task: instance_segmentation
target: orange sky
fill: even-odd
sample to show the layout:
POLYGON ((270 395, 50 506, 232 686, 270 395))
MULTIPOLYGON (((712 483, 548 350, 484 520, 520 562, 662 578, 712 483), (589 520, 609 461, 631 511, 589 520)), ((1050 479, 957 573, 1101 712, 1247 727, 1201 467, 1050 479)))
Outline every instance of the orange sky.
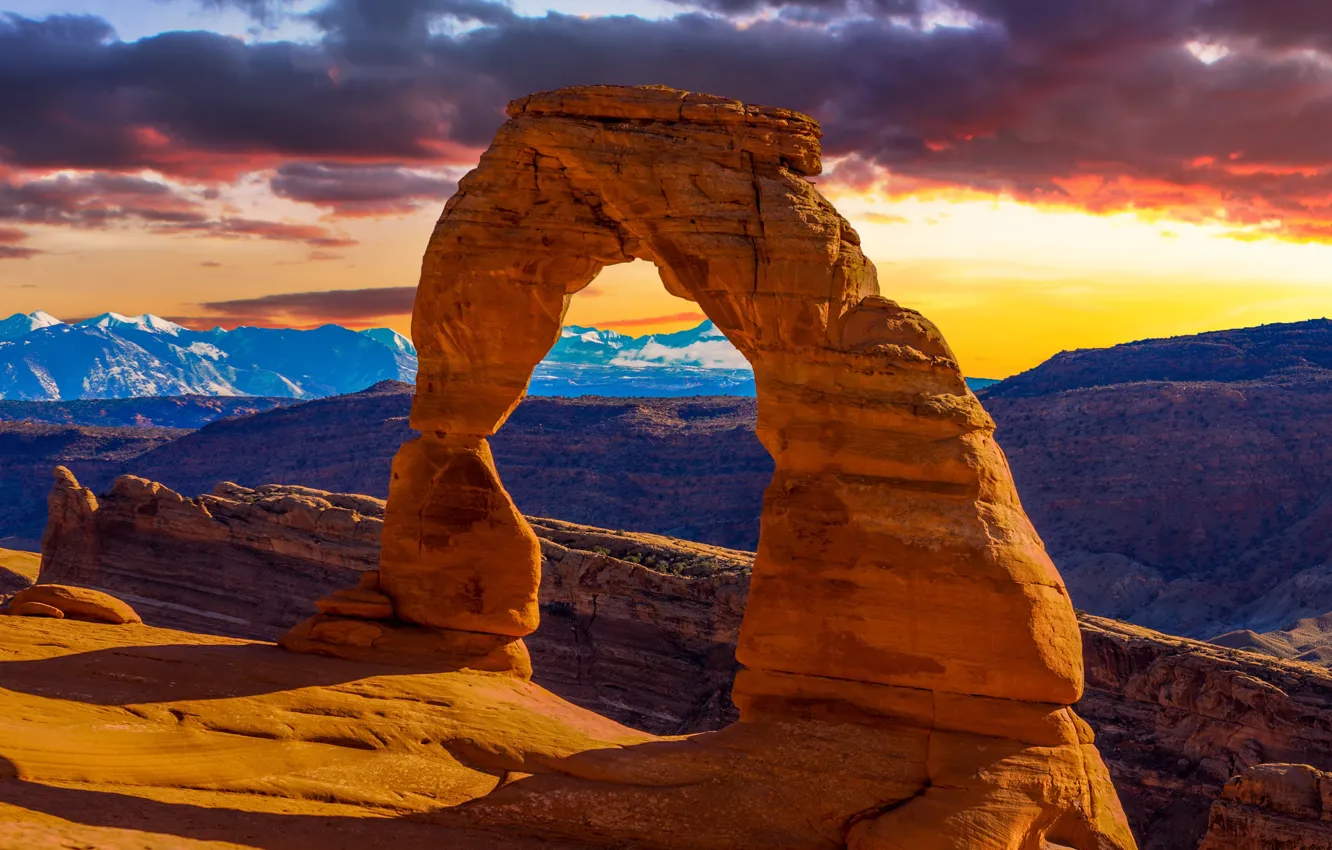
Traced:
MULTIPOLYGON (((1132 214, 1098 215, 994 199, 934 200, 840 191, 830 195, 861 233, 867 254, 878 264, 883 293, 925 313, 943 328, 969 375, 999 378, 1030 367, 1062 349, 1108 345, 1143 338, 1332 315, 1332 244, 1233 239, 1235 231, 1224 226, 1145 220, 1132 214)), ((311 260, 308 248, 290 243, 154 234, 138 229, 35 228, 31 243, 45 252, 28 260, 0 265, 0 313, 44 309, 66 318, 111 311, 180 317, 204 315, 200 302, 251 298, 275 293, 414 286, 421 254, 437 213, 429 209, 408 216, 340 221, 336 228, 362 243, 333 253, 334 259, 311 260)), ((676 330, 697 323, 697 306, 666 294, 648 263, 611 267, 572 303, 569 323, 614 327, 631 334, 676 330)), ((270 219, 318 222, 304 207, 268 199, 256 203, 270 219)), ((409 316, 392 315, 368 322, 408 330, 409 316)), ((308 326, 310 317, 277 315, 274 322, 308 326)))

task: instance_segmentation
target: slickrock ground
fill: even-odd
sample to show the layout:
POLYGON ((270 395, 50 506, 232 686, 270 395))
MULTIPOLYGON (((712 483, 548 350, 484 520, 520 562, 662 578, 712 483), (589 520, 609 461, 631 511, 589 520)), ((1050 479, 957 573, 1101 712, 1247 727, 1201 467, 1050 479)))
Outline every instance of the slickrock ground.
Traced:
POLYGON ((421 674, 285 653, 274 646, 151 628, 3 617, 0 625, 0 849, 29 850, 60 847, 121 848, 260 848, 264 850, 360 850, 371 847, 435 850, 445 847, 566 850, 580 845, 422 822, 430 812, 490 793, 503 781, 522 782, 520 774, 553 771, 570 753, 642 742, 646 737, 563 702, 536 687, 505 677, 461 673, 421 674))
MULTIPOLYGON (((22 831, 0 833, 0 847, 45 848, 61 835, 74 835, 98 848, 125 837, 101 828, 142 830, 145 846, 175 847, 170 836, 268 850, 359 850, 367 846, 501 848, 583 846, 580 841, 526 840, 526 830, 544 831, 543 821, 581 822, 588 843, 641 847, 837 847, 845 824, 829 817, 848 803, 882 794, 885 765, 904 753, 884 746, 883 727, 868 717, 831 715, 798 723, 763 723, 687 739, 652 739, 566 703, 535 686, 503 675, 421 672, 292 654, 264 645, 151 628, 0 618, 0 822, 22 831), (773 839, 655 837, 650 806, 665 795, 707 822, 724 822, 738 810, 771 828, 773 839), (622 826, 627 814, 647 824, 634 840, 608 841, 605 828, 622 826), (811 828, 823 838, 793 845, 779 838, 811 828), (849 742, 853 753, 832 766, 824 763, 830 748, 841 753, 849 742), (606 782, 623 789, 599 808, 589 802, 607 796, 606 782), (472 831, 482 825, 503 835, 472 831)), ((922 746, 925 739, 907 735, 894 746, 922 746)))
POLYGON ((0 549, 0 595, 11 594, 35 582, 40 568, 40 556, 35 553, 0 549))

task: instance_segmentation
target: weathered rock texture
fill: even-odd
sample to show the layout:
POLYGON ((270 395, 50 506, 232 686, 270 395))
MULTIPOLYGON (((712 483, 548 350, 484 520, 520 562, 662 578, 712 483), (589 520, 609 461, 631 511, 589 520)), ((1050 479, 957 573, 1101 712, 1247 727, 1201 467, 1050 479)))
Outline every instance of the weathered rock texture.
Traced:
MULTIPOLYGON (((662 538, 529 517, 542 545, 541 626, 528 639, 537 682, 578 705, 657 735, 719 729, 737 718, 728 696, 736 670, 735 653, 753 555, 662 538)), ((1093 727, 1134 829, 1146 850, 1194 848, 1207 830, 1208 810, 1232 775, 1264 762, 1291 760, 1332 767, 1332 673, 1310 665, 1278 661, 1093 617, 1082 618, 1082 639, 1088 687, 1077 708, 1093 727)), ((224 522, 239 506, 196 517, 201 526, 168 534, 148 524, 126 532, 109 525, 100 557, 119 588, 143 600, 170 602, 184 576, 211 589, 200 604, 225 600, 235 584, 220 553, 237 563, 257 562, 274 587, 300 581, 306 601, 366 578, 378 552, 370 538, 311 546, 305 531, 328 503, 358 504, 364 522, 381 523, 382 501, 267 486, 259 492, 223 487, 232 495, 209 498, 259 506, 282 503, 309 514, 304 522, 261 508, 244 524, 224 522), (150 573, 137 576, 139 553, 148 550, 180 572, 167 582, 150 573), (331 559, 319 569, 300 564, 292 574, 284 548, 331 559), (365 547, 354 557, 345 553, 350 546, 365 547), (250 550, 236 558, 234 547, 250 550), (127 543, 124 533, 142 538, 127 543)), ((140 602, 150 624, 275 637, 292 621, 250 619, 246 625, 201 617, 185 607, 140 602)), ((111 516, 149 511, 162 490, 141 486, 111 516)), ((250 607, 248 617, 277 616, 277 607, 250 607)), ((98 501, 105 510, 116 500, 108 494, 98 501)))
POLYGON ((1227 784, 1219 801, 1212 806, 1207 836, 1198 850, 1332 850, 1332 775, 1303 765, 1267 764, 1252 768, 1237 776, 1227 784))
POLYGON ((151 622, 228 635, 271 638, 310 613, 311 592, 343 585, 376 565, 383 502, 368 497, 325 493, 297 487, 248 489, 222 484, 214 494, 189 499, 157 483, 130 476, 122 477, 100 498, 79 483, 69 471, 58 467, 50 497, 40 582, 74 584, 103 590, 131 603, 151 622))
MULTIPOLYGON (((368 631, 393 615, 390 602, 375 590, 384 501, 367 497, 272 485, 252 490, 225 483, 210 495, 187 499, 160 484, 127 477, 96 497, 62 469, 55 478, 42 579, 101 589, 131 601, 151 625, 248 638, 276 639, 309 614, 315 599, 324 614, 357 616, 367 622, 352 624, 373 641, 383 635, 368 631)), ((527 640, 541 683, 575 702, 626 724, 661 734, 719 729, 735 717, 729 693, 735 672, 734 647, 745 605, 752 554, 643 534, 610 531, 551 520, 531 519, 542 545, 541 628, 527 640)))
MULTIPOLYGON (((291 648, 366 658, 363 630, 432 629, 450 666, 485 634, 504 644, 516 674, 523 676, 521 640, 539 625, 540 545, 499 480, 487 441, 521 401, 533 369, 557 339, 569 299, 607 265, 643 258, 655 263, 669 292, 696 302, 754 366, 759 403, 758 435, 775 462, 737 655, 744 665, 733 691, 741 722, 684 749, 592 759, 594 781, 538 781, 502 789, 469 807, 472 816, 562 834, 573 805, 581 822, 623 841, 712 842, 780 846, 834 830, 852 848, 1034 848, 1048 841, 1081 849, 1134 845, 1089 729, 1069 708, 1082 694, 1082 664, 1077 625, 1062 582, 1022 509, 990 420, 967 387, 946 342, 929 321, 883 297, 853 229, 804 178, 820 171, 818 126, 801 114, 661 88, 565 89, 516 101, 494 142, 448 203, 427 251, 412 324, 421 363, 411 421, 422 436, 403 445, 393 463, 378 588, 393 601, 392 623, 321 614, 287 636, 291 648), (742 791, 730 783, 776 736, 785 741, 783 759, 809 760, 800 775, 757 781, 742 791), (829 741, 820 718, 849 712, 864 718, 856 733, 829 741), (830 757, 844 771, 839 793, 817 785, 830 757), (699 795, 710 782, 727 815, 701 812, 699 795)), ((499 652, 486 642, 484 668, 499 652)))
POLYGON ((103 592, 87 588, 50 584, 38 584, 17 592, 12 599, 11 612, 19 616, 42 616, 77 619, 114 625, 138 624, 143 620, 132 607, 123 601, 103 592))
MULTIPOLYGON (((1161 634, 1137 626, 1086 616, 1082 621, 1088 689, 1077 709, 1097 731, 1099 743, 1144 850, 1175 850, 1195 847, 1208 828, 1208 809, 1231 777, 1268 762, 1299 762, 1324 771, 1332 769, 1332 673, 1315 665, 1286 661, 1161 634)), ((1239 843, 1235 848, 1287 846, 1239 843)), ((1208 850, 1233 845, 1213 843, 1208 850)))

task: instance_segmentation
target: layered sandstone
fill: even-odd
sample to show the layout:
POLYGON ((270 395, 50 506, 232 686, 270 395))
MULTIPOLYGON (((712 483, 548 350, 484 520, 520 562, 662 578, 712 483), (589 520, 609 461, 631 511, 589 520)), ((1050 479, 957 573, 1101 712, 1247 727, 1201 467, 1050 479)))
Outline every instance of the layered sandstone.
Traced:
MULTIPOLYGON (((734 650, 747 597, 751 554, 656 537, 529 517, 542 545, 541 627, 527 639, 538 683, 576 704, 635 727, 660 734, 721 729, 737 716, 728 696, 736 669, 734 650)), ((1093 727, 1142 847, 1163 850, 1195 846, 1207 829, 1207 812, 1231 776, 1268 761, 1307 761, 1332 769, 1332 673, 1309 665, 1283 662, 1093 617, 1082 618, 1082 640, 1089 687, 1077 707, 1093 727)), ((150 549, 179 567, 180 575, 213 585, 209 599, 222 599, 235 583, 219 553, 246 546, 275 586, 306 580, 305 599, 314 599, 374 574, 361 568, 376 561, 376 547, 365 541, 363 554, 324 565, 334 577, 320 585, 309 577, 321 574, 307 566, 284 576, 290 562, 277 552, 297 548, 316 557, 352 544, 296 545, 309 540, 289 517, 265 510, 243 526, 202 517, 208 527, 168 536, 155 526, 142 526, 131 532, 142 539, 127 547, 112 523, 102 558, 128 558, 104 570, 122 577, 135 574, 137 553, 150 549), (249 541, 217 537, 244 528, 249 541)), ((380 522, 382 501, 317 493, 301 488, 266 487, 260 492, 224 487, 232 495, 211 497, 246 504, 306 504, 315 518, 318 504, 358 504, 363 522, 380 522)), ((215 629, 222 621, 201 619, 178 606, 142 603, 153 625, 215 629)), ((135 595, 170 603, 179 581, 159 582, 146 576, 133 584, 135 595)), ((140 486, 133 500, 112 513, 150 512, 162 489, 140 486)), ((258 636, 276 636, 289 623, 252 621, 245 629, 258 636)), ((115 499, 107 494, 98 500, 104 509, 115 499)))
MULTIPOLYGON (((1086 616, 1082 620, 1088 690, 1077 708, 1097 731, 1098 740, 1144 850, 1174 850, 1194 847, 1208 830, 1208 811, 1232 777, 1268 763, 1303 763, 1320 770, 1332 770, 1332 673, 1319 666, 1287 661, 1162 634, 1128 624, 1086 616)), ((1224 800, 1213 812, 1213 820, 1234 807, 1224 800)), ((1286 845, 1237 843, 1238 850, 1286 845)), ((1208 849, 1228 847, 1219 831, 1208 849)))
POLYGON ((392 622, 321 613, 283 638, 288 648, 352 658, 392 660, 396 634, 431 630, 441 664, 466 669, 459 657, 474 651, 483 670, 504 654, 517 678, 527 675, 522 639, 538 628, 541 555, 537 537, 502 486, 487 442, 520 402, 535 367, 557 339, 570 298, 607 265, 641 259, 655 263, 669 292, 697 303, 754 366, 759 403, 758 436, 775 461, 737 654, 743 666, 733 690, 741 721, 717 733, 662 749, 586 754, 583 773, 507 786, 468 806, 469 818, 562 835, 576 822, 620 842, 664 842, 672 846, 792 846, 835 838, 853 848, 1132 847, 1134 842, 1088 727, 1069 708, 1081 696, 1083 672, 1077 625, 1062 582, 1022 509, 990 419, 966 385, 946 343, 931 322, 883 297, 854 231, 805 178, 819 171, 818 125, 803 115, 661 88, 590 87, 534 95, 509 105, 510 119, 450 200, 427 249, 412 324, 421 364, 410 422, 422 436, 403 445, 393 463, 376 589, 392 600, 392 622), (836 763, 838 781, 815 778, 836 763), (771 758, 783 771, 754 770, 771 758))
POLYGON ((1252 768, 1237 776, 1226 785, 1221 799, 1212 807, 1207 835, 1198 850, 1332 850, 1332 774, 1316 770, 1305 765, 1267 764, 1252 768))
POLYGON ((103 590, 134 605, 148 621, 212 633, 249 637, 274 637, 309 613, 312 594, 346 584, 376 564, 383 503, 368 497, 327 493, 296 487, 243 488, 223 484, 212 494, 189 499, 155 482, 131 476, 121 477, 100 497, 81 485, 69 470, 58 468, 49 500, 49 515, 39 580, 44 583, 67 583, 103 590))
MULTIPOLYGON (((383 635, 372 631, 378 622, 392 619, 391 603, 375 589, 384 501, 368 497, 273 485, 252 489, 227 484, 208 495, 188 499, 157 483, 127 477, 98 497, 61 469, 52 490, 43 581, 61 581, 104 590, 131 601, 151 625, 247 638, 276 639, 319 606, 322 613, 365 620, 355 625, 371 644, 383 635)), ((537 681, 575 702, 626 724, 662 734, 721 728, 735 716, 729 693, 735 672, 734 647, 745 605, 752 554, 652 535, 613 531, 532 517, 542 547, 541 627, 527 642, 539 673, 537 681)), ((13 562, 34 562, 21 587, 38 578, 35 559, 16 553, 13 562)), ((410 647, 399 647, 399 655, 411 656, 410 647)))

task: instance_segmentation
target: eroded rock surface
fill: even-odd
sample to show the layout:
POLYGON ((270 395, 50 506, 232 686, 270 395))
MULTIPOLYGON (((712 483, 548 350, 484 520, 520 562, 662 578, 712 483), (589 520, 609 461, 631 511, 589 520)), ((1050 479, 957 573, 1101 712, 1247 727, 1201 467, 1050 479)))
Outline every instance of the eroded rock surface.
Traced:
MULTIPOLYGON (((728 695, 736 669, 734 649, 746 600, 752 554, 662 538, 529 517, 542 545, 541 627, 527 639, 538 683, 579 705, 635 727, 660 734, 721 729, 737 717, 728 695)), ((1076 708, 1093 726, 1135 831, 1146 850, 1194 848, 1207 829, 1208 811, 1231 776, 1264 762, 1290 760, 1332 767, 1332 674, 1313 666, 1275 660, 1094 617, 1082 617, 1082 640, 1089 687, 1076 708)), ((123 547, 113 532, 103 559, 152 550, 197 580, 213 582, 218 593, 232 583, 216 553, 234 545, 198 529, 186 538, 147 524, 132 531, 143 539, 123 547), (212 564, 219 569, 199 570, 194 564, 212 564)), ((335 597, 336 587, 378 577, 357 567, 375 562, 376 548, 367 542, 363 554, 328 567, 337 577, 317 586, 310 568, 281 578, 288 562, 271 542, 251 551, 277 583, 309 579, 304 598, 335 597)), ((363 522, 380 522, 382 501, 269 486, 262 493, 235 489, 229 498, 242 503, 273 504, 290 495, 361 506, 363 522)), ((141 604, 151 623, 160 626, 217 625, 173 607, 141 604)), ((254 542, 293 534, 292 525, 274 515, 240 526, 254 542)), ((177 584, 148 577, 132 585, 139 597, 158 596, 169 602, 177 584)), ((106 571, 124 582, 136 572, 133 560, 106 571)), ((262 636, 275 637, 286 624, 251 622, 262 636)), ((161 490, 150 487, 133 490, 147 507, 161 490)), ((301 551, 326 551, 316 544, 301 551)), ((332 539, 327 552, 340 551, 332 539)))
MULTIPOLYGON (((537 536, 503 489, 487 442, 522 399, 534 368, 557 339, 570 298, 607 265, 645 258, 656 265, 669 292, 697 303, 754 366, 759 405, 758 436, 775 460, 737 653, 744 666, 732 690, 741 720, 710 737, 622 754, 587 754, 584 772, 507 786, 467 806, 472 820, 564 836, 590 829, 618 842, 660 842, 672 846, 794 846, 837 840, 856 850, 1035 847, 1047 842, 1086 850, 1135 846, 1090 730, 1069 707, 1081 696, 1083 672, 1077 624, 1062 581, 1022 509, 991 420, 971 394, 943 337, 927 319, 883 297, 854 230, 805 178, 820 171, 819 128, 805 115, 661 88, 587 87, 534 95, 509 105, 510 119, 450 200, 427 249, 412 324, 421 364, 410 422, 422 435, 402 445, 393 463, 376 590, 391 599, 395 621, 321 613, 283 639, 290 648, 368 660, 365 630, 431 629, 450 668, 484 634, 503 644, 519 679, 526 674, 517 645, 538 627, 541 551, 537 536), (781 767, 736 787, 732 782, 755 758, 781 767), (819 779, 836 763, 838 782, 819 779)), ((482 665, 490 670, 497 651, 486 644, 482 665)))
POLYGON ((212 494, 189 499, 159 483, 123 475, 100 497, 83 487, 68 470, 59 467, 50 497, 40 582, 67 583, 103 590, 127 601, 152 622, 225 635, 273 638, 311 612, 311 594, 345 584, 376 565, 383 503, 370 497, 328 493, 297 487, 242 488, 224 483, 212 494))
MULTIPOLYGON (((375 589, 384 501, 368 497, 273 485, 252 489, 223 484, 214 494, 188 499, 157 483, 130 478, 96 497, 63 470, 56 475, 43 579, 99 588, 131 601, 151 625, 247 638, 275 639, 318 608, 325 614, 360 618, 352 624, 369 644, 384 636, 377 624, 393 619, 390 601, 375 589)), ((744 609, 753 554, 653 535, 614 531, 531 517, 542 548, 541 627, 527 641, 541 683, 583 706, 630 725, 662 734, 719 729, 736 716, 729 695, 736 668, 734 649, 744 609)), ((16 553, 15 562, 35 560, 16 553)), ((410 654, 400 642, 399 655, 410 654)))
MULTIPOLYGON (((1097 731, 1097 738, 1144 850, 1174 850, 1195 847, 1208 828, 1208 810, 1232 777, 1268 762, 1297 762, 1323 770, 1332 769, 1332 673, 1315 665, 1280 660, 1163 634, 1129 624, 1085 616, 1082 621, 1088 688, 1077 709, 1097 731)), ((1236 848, 1279 846, 1236 844, 1236 848)))
POLYGON ((1303 765, 1279 764, 1264 764, 1249 769, 1228 782, 1220 800, 1212 806, 1207 836, 1198 850, 1332 850, 1332 775, 1303 765))
POLYGON ((103 592, 87 588, 50 584, 38 584, 20 591, 12 597, 10 612, 19 616, 36 616, 77 619, 114 625, 121 625, 142 623, 142 619, 132 607, 123 601, 103 592))

